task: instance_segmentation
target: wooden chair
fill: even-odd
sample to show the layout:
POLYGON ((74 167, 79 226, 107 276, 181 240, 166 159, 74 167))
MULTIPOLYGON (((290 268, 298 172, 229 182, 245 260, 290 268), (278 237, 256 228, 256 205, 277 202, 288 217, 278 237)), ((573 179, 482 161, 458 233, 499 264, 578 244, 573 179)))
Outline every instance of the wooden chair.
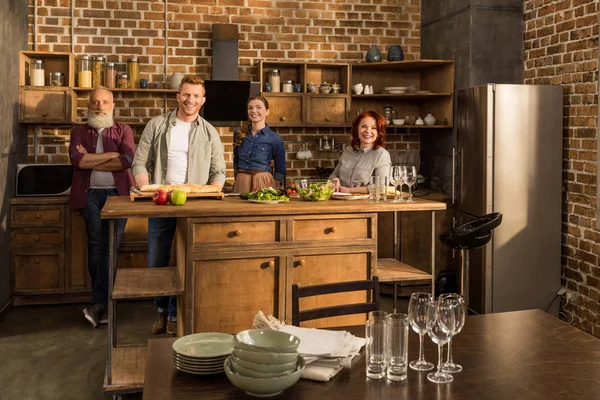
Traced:
POLYGON ((361 280, 299 287, 296 283, 292 285, 292 324, 295 326, 300 326, 300 322, 309 320, 346 315, 365 313, 379 310, 379 280, 377 276, 373 276, 372 280, 361 280), (301 298, 334 293, 350 292, 366 290, 371 292, 371 302, 340 305, 311 309, 300 311, 299 306, 300 297, 301 298))

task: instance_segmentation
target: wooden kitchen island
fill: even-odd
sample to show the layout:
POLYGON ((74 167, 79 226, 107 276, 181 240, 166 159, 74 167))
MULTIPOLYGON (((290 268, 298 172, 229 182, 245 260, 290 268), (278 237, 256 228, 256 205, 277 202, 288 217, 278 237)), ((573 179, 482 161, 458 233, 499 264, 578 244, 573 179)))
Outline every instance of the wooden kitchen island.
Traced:
MULTIPOLYGON (((367 200, 310 202, 292 198, 289 203, 258 204, 237 198, 189 200, 184 206, 156 206, 150 201, 131 202, 128 197, 110 197, 102 211, 102 219, 110 219, 110 240, 111 258, 109 294, 109 354, 105 390, 114 393, 136 391, 142 388, 146 355, 144 347, 117 347, 115 301, 164 295, 178 295, 178 336, 207 331, 233 333, 252 327, 253 318, 259 310, 291 323, 291 287, 293 283, 306 285, 371 278, 377 271, 377 216, 381 212, 431 211, 433 224, 435 211, 446 209, 446 204, 417 198, 414 203, 371 203, 367 200), (176 217, 178 221, 173 250, 177 266, 157 269, 117 269, 116 218, 176 217)), ((365 300, 365 294, 359 292, 351 296, 329 295, 306 300, 302 307, 340 303, 353 303, 365 300)), ((347 316, 320 320, 310 326, 320 327, 351 325, 364 322, 364 316, 347 316)), ((432 234, 431 247, 435 246, 436 238, 432 234)))

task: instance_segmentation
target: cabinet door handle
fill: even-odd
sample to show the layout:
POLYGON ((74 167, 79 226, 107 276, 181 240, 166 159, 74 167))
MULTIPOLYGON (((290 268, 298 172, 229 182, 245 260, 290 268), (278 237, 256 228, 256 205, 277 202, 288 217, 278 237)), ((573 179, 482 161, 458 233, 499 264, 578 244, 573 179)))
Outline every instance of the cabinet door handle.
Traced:
POLYGON ((35 243, 36 242, 39 242, 40 240, 40 238, 37 234, 34 238, 35 243))
POLYGON ((40 259, 39 258, 35 258, 34 261, 35 264, 39 264, 40 263, 40 259))
POLYGON ((48 113, 43 113, 40 115, 44 118, 46 118, 48 115, 48 113))
POLYGON ((36 212, 35 217, 36 219, 40 219, 41 218, 41 214, 37 213, 36 212))
POLYGON ((286 121, 286 117, 280 117, 280 121, 286 121))
POLYGON ((328 122, 330 121, 330 118, 329 117, 325 117, 325 121, 328 122))
POLYGON ((304 261, 306 260, 302 259, 298 261, 297 261, 296 265, 293 267, 304 266, 306 262, 304 261))
POLYGON ((330 227, 326 229, 326 234, 333 233, 337 232, 336 231, 336 228, 334 227, 330 227))
POLYGON ((238 236, 237 237, 241 236, 242 233, 241 230, 238 230, 234 231, 234 236, 238 236))
POLYGON ((275 262, 272 260, 271 260, 267 262, 262 264, 261 267, 261 269, 273 268, 275 266, 275 262))

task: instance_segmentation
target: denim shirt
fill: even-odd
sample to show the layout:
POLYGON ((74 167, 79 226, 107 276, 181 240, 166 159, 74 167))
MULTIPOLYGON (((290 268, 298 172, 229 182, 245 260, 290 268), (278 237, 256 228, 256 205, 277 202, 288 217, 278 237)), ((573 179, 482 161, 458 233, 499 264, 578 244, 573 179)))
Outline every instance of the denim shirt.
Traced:
POLYGON ((280 181, 284 179, 286 175, 285 152, 283 139, 278 134, 273 132, 267 125, 254 136, 252 135, 251 128, 248 129, 247 135, 243 140, 241 145, 234 147, 234 170, 237 174, 238 169, 251 170, 256 170, 266 172, 270 172, 270 164, 273 159, 275 167, 274 179, 280 181))

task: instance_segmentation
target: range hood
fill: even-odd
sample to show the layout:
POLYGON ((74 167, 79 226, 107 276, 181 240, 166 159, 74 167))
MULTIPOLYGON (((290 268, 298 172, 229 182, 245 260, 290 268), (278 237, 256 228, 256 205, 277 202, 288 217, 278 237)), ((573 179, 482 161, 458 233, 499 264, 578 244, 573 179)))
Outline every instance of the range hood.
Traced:
POLYGON ((259 94, 261 85, 257 82, 240 81, 238 59, 239 50, 238 41, 238 25, 230 24, 212 24, 213 35, 212 48, 212 80, 205 81, 206 93, 206 101, 201 111, 200 115, 215 126, 239 126, 240 122, 247 119, 246 107, 248 98, 253 95, 259 94))

